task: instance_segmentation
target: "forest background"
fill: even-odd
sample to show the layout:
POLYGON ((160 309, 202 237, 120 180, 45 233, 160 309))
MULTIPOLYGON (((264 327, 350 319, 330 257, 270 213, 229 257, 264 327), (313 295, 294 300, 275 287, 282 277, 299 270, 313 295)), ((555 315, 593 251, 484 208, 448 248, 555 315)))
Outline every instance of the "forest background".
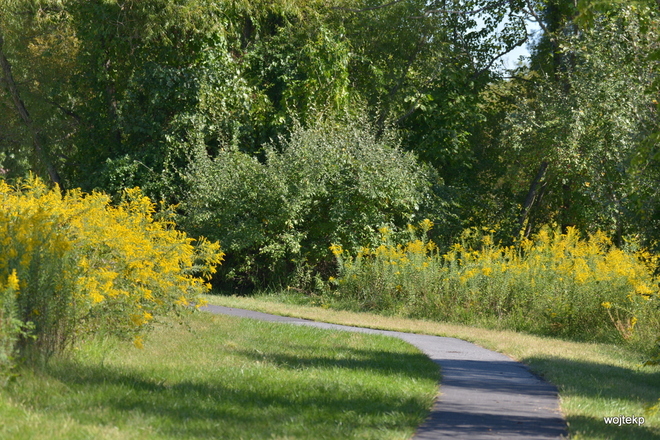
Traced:
MULTIPOLYGON (((601 248, 660 251, 660 159, 658 147, 658 60, 660 56, 660 4, 654 1, 494 0, 391 1, 205 0, 0 0, 0 174, 9 183, 33 173, 63 189, 106 192, 118 203, 124 190, 138 186, 149 198, 177 206, 178 225, 191 236, 219 240, 226 258, 212 281, 221 291, 245 293, 257 288, 286 287, 310 294, 336 287, 331 281, 342 271, 343 251, 357 256, 384 243, 400 250, 415 234, 445 253, 462 237, 483 250, 482 234, 503 249, 551 229, 559 235, 580 231, 583 237, 602 231, 601 248), (530 46, 531 58, 512 71, 501 68, 502 57, 523 44, 530 46), (535 36, 528 33, 529 20, 542 29, 535 36)), ((600 313, 607 313, 624 336, 636 323, 613 318, 606 300, 600 313)), ((658 288, 650 282, 635 292, 648 300, 658 288)))

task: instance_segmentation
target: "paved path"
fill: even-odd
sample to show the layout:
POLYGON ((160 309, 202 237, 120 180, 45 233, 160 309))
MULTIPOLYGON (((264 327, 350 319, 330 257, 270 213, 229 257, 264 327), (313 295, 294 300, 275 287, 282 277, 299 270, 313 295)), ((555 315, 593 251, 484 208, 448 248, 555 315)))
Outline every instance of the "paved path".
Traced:
POLYGON ((418 430, 414 438, 418 440, 445 439, 464 439, 469 440, 492 439, 556 439, 567 437, 566 424, 559 410, 557 391, 555 387, 534 375, 523 365, 506 356, 458 339, 338 325, 266 314, 247 310, 208 305, 204 309, 213 313, 224 314, 269 321, 312 326, 327 329, 351 331, 391 336, 399 338, 417 347, 441 367, 442 379, 439 397, 435 403, 428 418, 418 430))

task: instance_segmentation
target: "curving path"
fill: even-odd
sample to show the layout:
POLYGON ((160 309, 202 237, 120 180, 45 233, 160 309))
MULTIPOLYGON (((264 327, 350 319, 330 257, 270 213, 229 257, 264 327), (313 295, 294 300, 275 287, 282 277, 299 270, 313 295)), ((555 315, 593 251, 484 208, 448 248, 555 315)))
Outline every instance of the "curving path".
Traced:
POLYGON ((441 367, 442 376, 441 391, 426 421, 417 430, 414 439, 420 440, 441 439, 464 439, 469 440, 492 439, 552 439, 567 438, 566 423, 560 412, 556 388, 533 374, 522 364, 506 356, 458 339, 338 325, 280 316, 240 309, 209 305, 203 308, 210 312, 269 321, 312 326, 320 328, 387 335, 399 338, 417 347, 441 367))

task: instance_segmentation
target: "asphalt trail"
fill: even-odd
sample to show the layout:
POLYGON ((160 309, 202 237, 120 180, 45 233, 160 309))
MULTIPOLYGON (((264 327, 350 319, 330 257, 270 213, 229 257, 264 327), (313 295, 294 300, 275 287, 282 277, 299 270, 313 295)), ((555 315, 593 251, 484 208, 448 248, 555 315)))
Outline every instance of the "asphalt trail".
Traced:
POLYGON ((557 388, 531 373, 526 366, 506 356, 458 339, 452 338, 379 330, 332 324, 267 314, 248 310, 209 305, 201 309, 214 313, 230 315, 267 321, 310 326, 327 329, 386 335, 399 338, 417 347, 440 366, 442 374, 440 393, 427 419, 417 430, 414 439, 419 440, 443 439, 488 440, 501 439, 532 440, 567 438, 566 423, 560 411, 557 388))

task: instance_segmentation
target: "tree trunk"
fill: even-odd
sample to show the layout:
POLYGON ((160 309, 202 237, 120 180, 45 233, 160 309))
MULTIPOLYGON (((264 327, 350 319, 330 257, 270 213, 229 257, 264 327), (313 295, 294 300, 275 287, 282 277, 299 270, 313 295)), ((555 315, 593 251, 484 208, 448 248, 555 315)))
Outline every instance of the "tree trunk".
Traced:
POLYGON ((110 122, 112 125, 111 132, 117 151, 121 151, 122 137, 118 122, 118 108, 115 85, 110 73, 112 64, 109 54, 108 57, 103 64, 104 71, 107 78, 106 89, 106 100, 110 122))
POLYGON ((564 235, 567 233, 569 228, 576 226, 575 218, 571 211, 572 211, 573 200, 571 182, 562 184, 562 204, 560 216, 561 220, 561 231, 564 235))
POLYGON ((8 90, 16 110, 28 129, 31 135, 34 149, 37 157, 46 170, 52 182, 62 187, 60 176, 55 168, 48 158, 46 153, 42 145, 41 136, 39 132, 36 128, 23 102, 13 77, 10 64, 5 55, 3 50, 4 40, 0 30, 0 66, 3 76, 3 82, 6 86, 8 90))
POLYGON ((528 238, 532 229, 531 227, 530 214, 535 204, 538 205, 542 196, 543 190, 546 184, 542 183, 549 165, 548 161, 543 161, 540 166, 536 175, 529 188, 521 214, 519 221, 520 230, 523 234, 525 238, 528 238))

